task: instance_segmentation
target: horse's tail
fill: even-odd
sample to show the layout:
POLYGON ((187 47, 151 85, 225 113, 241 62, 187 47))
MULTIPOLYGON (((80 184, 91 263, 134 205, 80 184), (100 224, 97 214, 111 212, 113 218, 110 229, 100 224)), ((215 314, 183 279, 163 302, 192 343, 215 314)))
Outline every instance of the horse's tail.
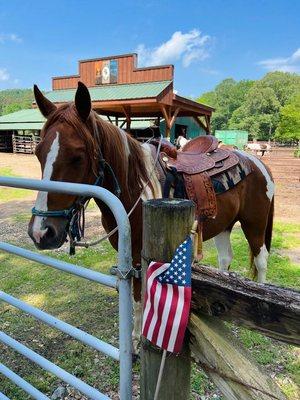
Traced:
POLYGON ((269 211, 267 225, 265 235, 265 245, 268 252, 270 253, 271 244, 272 238, 273 225, 274 211, 274 198, 273 196, 271 203, 270 209, 269 211))
MULTIPOLYGON (((271 203, 268 215, 267 224, 265 232, 265 239, 264 241, 267 250, 269 254, 270 252, 272 237, 273 225, 274 211, 274 196, 271 201, 271 203)), ((257 269, 254 263, 254 256, 250 248, 250 264, 252 279, 256 281, 257 275, 257 269)))

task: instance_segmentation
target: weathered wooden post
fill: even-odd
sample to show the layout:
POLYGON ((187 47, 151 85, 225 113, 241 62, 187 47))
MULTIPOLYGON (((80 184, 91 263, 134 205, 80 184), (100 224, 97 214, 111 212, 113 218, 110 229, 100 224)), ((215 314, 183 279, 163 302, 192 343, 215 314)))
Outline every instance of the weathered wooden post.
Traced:
MULTIPOLYGON (((158 200, 151 200, 144 203, 143 210, 143 260, 142 264, 143 274, 143 294, 145 287, 145 274, 150 260, 170 262, 176 249, 190 231, 194 221, 195 215, 195 210, 194 203, 188 200, 179 200, 162 199, 158 200)), ((186 339, 182 352, 179 356, 168 354, 165 365, 158 400, 188 400, 190 397, 190 379, 191 361, 188 340, 186 339)), ((153 400, 162 356, 162 351, 143 338, 141 349, 141 400, 153 400)))

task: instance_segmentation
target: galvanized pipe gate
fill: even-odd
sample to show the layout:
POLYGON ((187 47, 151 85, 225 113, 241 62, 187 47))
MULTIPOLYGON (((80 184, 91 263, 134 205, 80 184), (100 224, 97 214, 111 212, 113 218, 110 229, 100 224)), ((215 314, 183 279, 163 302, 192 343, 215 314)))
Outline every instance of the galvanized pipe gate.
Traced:
MULTIPOLYGON (((106 189, 90 185, 29 179, 0 177, 0 186, 19 188, 84 196, 100 199, 111 209, 118 226, 118 277, 104 274, 46 256, 0 241, 0 249, 7 252, 92 281, 117 289, 119 293, 119 349, 65 322, 58 319, 53 316, 7 294, 0 290, 0 299, 5 302, 64 332, 108 356, 120 362, 120 400, 132 400, 132 357, 131 353, 132 313, 131 286, 130 272, 132 267, 131 250, 131 237, 129 221, 125 210, 119 199, 106 189)), ((54 364, 3 332, 0 332, 0 341, 24 356, 71 385, 93 400, 108 399, 110 398, 54 364)), ((0 372, 29 394, 36 399, 43 400, 50 399, 0 362, 0 372)), ((0 391, 0 400, 8 398, 0 391)))

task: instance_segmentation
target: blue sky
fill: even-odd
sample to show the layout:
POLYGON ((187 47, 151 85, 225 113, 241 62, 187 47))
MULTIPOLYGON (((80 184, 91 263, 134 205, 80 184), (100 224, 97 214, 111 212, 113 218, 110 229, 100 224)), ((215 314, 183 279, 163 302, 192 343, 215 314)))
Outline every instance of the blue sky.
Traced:
POLYGON ((52 0, 48 2, 32 0, 0 0, 0 89, 21 87, 26 89, 36 83, 44 90, 51 90, 51 76, 77 74, 77 60, 139 51, 141 64, 148 65, 159 63, 171 63, 175 65, 175 88, 181 95, 194 97, 205 91, 212 89, 220 80, 230 77, 237 79, 258 79, 270 70, 278 70, 300 72, 300 0, 263 0, 259 1, 225 0, 184 0, 114 1, 52 0))

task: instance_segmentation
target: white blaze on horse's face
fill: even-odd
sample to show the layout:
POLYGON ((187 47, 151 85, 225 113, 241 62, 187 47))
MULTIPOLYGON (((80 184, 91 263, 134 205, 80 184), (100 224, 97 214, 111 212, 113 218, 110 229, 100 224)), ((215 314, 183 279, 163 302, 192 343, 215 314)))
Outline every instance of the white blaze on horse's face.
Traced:
MULTIPOLYGON (((47 155, 46 162, 44 168, 42 180, 51 180, 52 175, 53 171, 53 165, 57 158, 59 151, 59 132, 56 132, 56 135, 52 143, 49 151, 47 155)), ((42 225, 44 218, 39 216, 35 216, 33 224, 32 233, 34 238, 37 243, 40 243, 41 238, 47 233, 48 228, 42 230, 42 225)), ((36 198, 35 208, 42 211, 48 211, 48 192, 38 192, 37 199, 36 198)))

